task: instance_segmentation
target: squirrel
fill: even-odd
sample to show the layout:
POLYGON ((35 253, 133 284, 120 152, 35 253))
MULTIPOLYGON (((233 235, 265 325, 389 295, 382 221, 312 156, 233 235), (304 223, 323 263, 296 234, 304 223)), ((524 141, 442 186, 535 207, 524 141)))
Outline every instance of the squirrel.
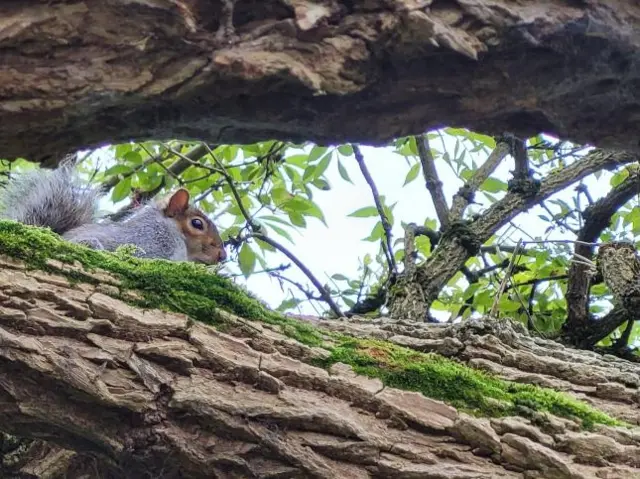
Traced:
POLYGON ((121 222, 105 220, 97 223, 96 212, 101 194, 99 190, 82 182, 75 174, 71 164, 66 163, 53 170, 39 169, 17 175, 9 181, 0 195, 0 218, 40 227, 47 227, 69 242, 81 244, 96 250, 114 251, 118 247, 126 244, 136 246, 134 256, 145 258, 160 258, 175 261, 188 261, 209 264, 216 264, 226 259, 224 244, 214 223, 200 210, 189 204, 190 196, 186 189, 179 189, 169 197, 140 206, 121 222))

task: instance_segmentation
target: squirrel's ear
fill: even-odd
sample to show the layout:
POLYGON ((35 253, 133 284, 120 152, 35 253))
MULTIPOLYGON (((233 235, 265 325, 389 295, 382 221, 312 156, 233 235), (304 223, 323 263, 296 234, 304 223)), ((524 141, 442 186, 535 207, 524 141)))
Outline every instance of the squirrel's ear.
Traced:
POLYGON ((189 192, 185 189, 180 189, 172 195, 165 209, 165 214, 171 217, 184 212, 188 209, 189 205, 189 198, 190 200, 189 192))

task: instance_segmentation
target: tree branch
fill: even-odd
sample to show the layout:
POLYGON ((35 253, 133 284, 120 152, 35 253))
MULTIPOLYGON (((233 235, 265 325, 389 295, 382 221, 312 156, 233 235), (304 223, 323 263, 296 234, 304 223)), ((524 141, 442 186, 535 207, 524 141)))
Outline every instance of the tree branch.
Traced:
POLYGON ((442 183, 439 178, 427 136, 423 134, 419 136, 414 137, 416 142, 426 187, 430 193, 437 215, 441 225, 441 230, 445 230, 449 225, 449 213, 446 199, 442 187, 442 183))
MULTIPOLYGON (((640 153, 622 152, 611 152, 599 149, 595 149, 571 165, 548 175, 546 179, 542 181, 536 194, 524 196, 510 192, 502 199, 494 204, 478 218, 469 224, 468 231, 480 244, 485 242, 499 229, 519 214, 573 183, 599 170, 612 168, 639 160, 640 153)), ((457 236, 454 235, 441 240, 431 256, 417 269, 417 279, 421 286, 424 296, 425 311, 415 311, 412 315, 417 321, 426 315, 431 304, 437 297, 442 288, 456 273, 472 254, 459 240, 457 236)), ((392 314, 403 314, 402 311, 391 308, 392 314)))
MULTIPOLYGON (((575 253, 589 259, 593 257, 594 246, 587 243, 594 243, 609 225, 612 215, 635 195, 640 192, 640 172, 636 167, 624 181, 615 187, 604 197, 587 207, 583 213, 584 223, 577 236, 578 242, 575 246, 575 253)), ((587 266, 574 261, 569 268, 566 297, 568 312, 567 320, 563 326, 564 334, 570 334, 574 331, 581 330, 580 326, 585 324, 589 319, 589 310, 588 312, 590 281, 587 272, 587 266)), ((610 332, 620 325, 616 325, 610 332)))
POLYGON ((510 152, 510 148, 509 143, 501 139, 497 143, 495 148, 484 163, 477 169, 473 175, 460 189, 454 196, 452 201, 452 205, 449 216, 450 220, 458 220, 462 218, 465 209, 473 200, 475 193, 482 183, 487 179, 500 163, 510 152))
POLYGON ((296 265, 307 277, 311 281, 318 291, 323 300, 327 303, 335 315, 339 318, 344 316, 340 309, 331 297, 330 293, 326 289, 315 276, 292 252, 282 245, 274 240, 260 233, 252 233, 246 236, 247 239, 253 237, 262 241, 277 249, 296 265))
POLYGON ((367 168, 361 151, 358 145, 352 144, 355 158, 365 179, 371 190, 374 200, 377 209, 382 223, 385 235, 385 254, 387 258, 390 274, 390 276, 394 276, 397 272, 397 270, 392 245, 392 235, 391 226, 385 213, 384 208, 380 200, 380 196, 376 186, 367 168))

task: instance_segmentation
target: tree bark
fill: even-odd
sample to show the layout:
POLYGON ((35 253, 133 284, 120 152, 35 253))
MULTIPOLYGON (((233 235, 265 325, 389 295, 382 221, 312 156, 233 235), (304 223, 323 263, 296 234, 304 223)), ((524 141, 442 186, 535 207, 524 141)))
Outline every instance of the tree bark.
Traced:
MULTIPOLYGON (((600 319, 594 319, 589 313, 589 293, 592 279, 585 264, 580 262, 573 262, 569 268, 566 297, 568 310, 567 319, 562 328, 565 339, 571 343, 583 348, 591 348, 617 328, 629 317, 622 311, 614 309, 611 313, 600 319)), ((585 243, 595 243, 606 228, 610 226, 612 216, 625 204, 640 192, 640 172, 632 169, 628 178, 614 188, 603 198, 588 207, 583 214, 585 221, 577 236, 577 240, 584 243, 576 243, 574 247, 575 253, 589 259, 593 258, 594 247, 585 243)))
POLYGON ((444 125, 465 127, 492 135, 507 131, 525 136, 545 131, 579 142, 635 150, 639 142, 628 132, 638 130, 638 48, 640 44, 640 5, 631 0, 513 2, 506 0, 466 0, 462 2, 423 2, 408 0, 354 2, 326 0, 268 0, 263 2, 190 0, 125 1, 71 0, 52 2, 28 0, 1 2, 0 19, 0 151, 3 158, 24 157, 35 161, 56 160, 63 154, 77 149, 131 140, 178 138, 242 144, 272 138, 334 143, 349 142, 377 143, 444 125))
MULTIPOLYGON (((109 478, 311 477, 328 478, 404 477, 445 478, 597 477, 606 463, 609 478, 631 478, 640 473, 638 434, 625 429, 599 425, 591 433, 579 432, 580 422, 530 410, 528 417, 474 418, 421 394, 383 386, 379 380, 356 375, 346 364, 336 363, 327 371, 310 364, 326 355, 325 350, 303 346, 272 328, 226 314, 227 334, 177 314, 139 310, 100 292, 102 286, 70 282, 63 276, 27 270, 19 261, 3 259, 0 285, 0 431, 35 440, 17 462, 21 477, 50 478, 104 477, 109 478), (587 445, 608 444, 603 448, 587 449, 587 445)), ((516 382, 531 382, 566 391, 617 418, 636 424, 640 421, 638 402, 640 366, 621 360, 601 360, 586 352, 568 350, 550 341, 534 340, 508 323, 467 323, 461 326, 417 325, 411 322, 355 319, 351 322, 321 321, 318 326, 355 337, 376 337, 418 351, 434 351, 516 382)), ((101 272, 103 280, 117 285, 117 280, 101 272)))
POLYGON ((474 253, 471 246, 465 244, 465 240, 477 244, 478 248, 488 240, 498 230, 516 216, 556 193, 585 177, 599 170, 612 168, 636 161, 639 156, 623 152, 615 153, 598 150, 594 150, 568 167, 550 174, 542 181, 536 194, 527 196, 517 192, 510 192, 502 199, 492 205, 479 217, 467 223, 452 234, 442 235, 433 253, 424 263, 417 267, 415 274, 415 282, 412 277, 407 279, 412 291, 408 293, 402 279, 390 296, 389 315, 395 318, 409 318, 420 321, 425 319, 432 303, 436 300, 442 289, 474 253), (414 282, 419 285, 420 297, 416 297, 414 282), (412 301, 407 301, 408 296, 412 301))

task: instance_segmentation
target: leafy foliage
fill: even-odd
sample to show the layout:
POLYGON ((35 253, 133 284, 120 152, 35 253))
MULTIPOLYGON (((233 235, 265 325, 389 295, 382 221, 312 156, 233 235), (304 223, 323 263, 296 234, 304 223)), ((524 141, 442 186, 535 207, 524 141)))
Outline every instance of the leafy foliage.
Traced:
MULTIPOLYGON (((187 188, 198 205, 216 220, 232 254, 222 273, 239 282, 266 275, 277 281, 285 295, 277 311, 302 311, 308 303, 320 312, 328 308, 316 286, 290 278, 289 273, 297 268, 285 251, 296 256, 296 246, 312 221, 328 226, 330 220, 317 202, 318 195, 331 195, 337 181, 349 187, 363 180, 355 176, 354 149, 350 144, 329 146, 268 141, 247 145, 208 145, 182 141, 160 142, 153 141, 116 145, 80 154, 79 170, 92 182, 104 185, 109 192, 103 206, 108 213, 125 206, 137 194, 146 199, 179 186, 187 188)), ((434 313, 445 319, 487 314, 498 300, 498 311, 542 332, 557 332, 567 317, 567 270, 572 261, 573 245, 562 243, 537 243, 548 239, 573 239, 585 223, 584 210, 608 189, 621 184, 632 172, 631 167, 622 167, 611 173, 603 170, 581 181, 579 185, 558 193, 495 233, 477 254, 448 283, 433 306, 434 313), (514 271, 502 295, 497 295, 518 238, 530 242, 513 261, 514 271), (599 193, 588 192, 593 185, 601 187, 599 193)), ((454 192, 473 177, 497 145, 496 139, 462 129, 447 128, 416 137, 399 138, 384 148, 399 160, 392 167, 405 169, 399 191, 427 178, 417 144, 425 139, 438 172, 455 182, 454 192)), ((368 243, 377 247, 360 255, 358 271, 326 271, 326 281, 317 280, 339 308, 350 309, 387 287, 391 269, 385 253, 385 230, 379 209, 371 196, 362 198, 360 207, 348 215, 350 222, 371 222, 370 234, 362 239, 364 252, 368 243)), ((542 178, 577 161, 588 149, 539 136, 527 140, 529 164, 534 178, 542 178)), ((417 205, 413 218, 396 217, 398 201, 392 199, 393 192, 380 191, 378 200, 394 234, 391 253, 402 269, 404 254, 403 227, 419 218, 419 226, 438 234, 439 222, 431 205, 417 205)), ((474 200, 464 213, 464 219, 473 219, 508 194, 512 159, 507 159, 479 185, 474 200)), ((637 198, 626 203, 611 217, 611 226, 602 233, 600 241, 637 237, 640 227, 640 205, 637 198)), ((604 285, 595 285, 591 290, 590 312, 599 315, 608 310, 610 297, 604 285)), ((418 263, 432 256, 435 245, 432 236, 417 236, 414 248, 418 263)), ((23 160, 3 164, 3 170, 34 168, 32 164, 23 160)))

